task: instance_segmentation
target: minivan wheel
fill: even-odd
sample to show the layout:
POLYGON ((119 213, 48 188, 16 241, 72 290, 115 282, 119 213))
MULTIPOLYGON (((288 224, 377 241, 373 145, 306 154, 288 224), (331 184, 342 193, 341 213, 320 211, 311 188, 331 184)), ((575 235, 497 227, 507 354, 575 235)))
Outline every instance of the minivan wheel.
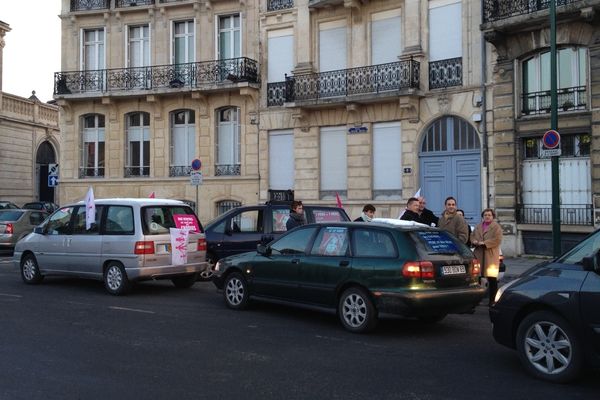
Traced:
POLYGON ((197 279, 197 274, 191 274, 193 275, 189 275, 173 278, 171 280, 175 287, 183 289, 189 288, 193 286, 197 279))
POLYGON ((23 281, 28 284, 35 284, 40 283, 43 279, 43 275, 40 273, 36 258, 33 254, 28 254, 22 258, 20 268, 21 266, 21 276, 23 281))
POLYGON ((365 333, 373 330, 377 324, 377 312, 368 294, 363 289, 356 287, 352 287, 344 291, 339 301, 338 310, 339 317, 344 327, 348 330, 354 333, 365 333))
POLYGON ((570 326, 563 318, 554 313, 547 311, 538 311, 527 316, 518 327, 516 343, 520 360, 531 374, 539 378, 552 382, 563 383, 573 380, 578 374, 582 366, 583 360, 579 340, 570 326))
POLYGON ((130 283, 128 279, 123 266, 119 263, 115 262, 111 262, 106 268, 104 274, 104 284, 106 289, 110 294, 117 295, 124 294, 129 291, 130 287, 130 283))
POLYGON ((199 275, 199 281, 212 281, 213 273, 215 265, 217 261, 215 256, 211 254, 210 253, 207 257, 208 267, 206 270, 202 271, 199 275))
POLYGON ((229 308, 241 310, 247 308, 249 301, 248 285, 244 277, 239 272, 234 272, 227 276, 224 285, 224 298, 226 303, 229 308))

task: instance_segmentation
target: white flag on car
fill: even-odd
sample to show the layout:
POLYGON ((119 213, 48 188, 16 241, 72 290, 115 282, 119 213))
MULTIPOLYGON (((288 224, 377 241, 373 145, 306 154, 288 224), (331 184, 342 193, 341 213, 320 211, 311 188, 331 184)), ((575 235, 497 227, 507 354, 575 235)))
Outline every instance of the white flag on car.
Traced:
POLYGON ((172 265, 181 265, 187 263, 187 247, 189 235, 189 229, 170 228, 171 250, 172 265))
POLYGON ((90 186, 85 198, 86 216, 85 214, 86 222, 86 230, 89 230, 95 222, 96 218, 96 212, 95 201, 93 192, 93 188, 90 186))

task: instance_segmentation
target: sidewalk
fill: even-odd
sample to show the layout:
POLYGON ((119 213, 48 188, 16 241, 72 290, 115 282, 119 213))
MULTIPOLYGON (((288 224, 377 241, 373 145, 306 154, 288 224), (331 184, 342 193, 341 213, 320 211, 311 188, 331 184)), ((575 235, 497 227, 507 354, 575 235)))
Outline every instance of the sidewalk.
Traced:
POLYGON ((511 280, 515 278, 522 273, 527 270, 531 267, 536 265, 551 258, 547 257, 536 257, 527 256, 523 257, 505 258, 504 262, 506 266, 506 270, 504 280, 511 280))

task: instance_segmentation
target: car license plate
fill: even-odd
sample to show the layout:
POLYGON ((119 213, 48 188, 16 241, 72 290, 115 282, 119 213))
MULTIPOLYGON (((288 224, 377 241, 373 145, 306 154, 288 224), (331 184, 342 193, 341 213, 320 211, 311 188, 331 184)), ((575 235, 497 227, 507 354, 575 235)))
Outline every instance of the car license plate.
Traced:
POLYGON ((464 265, 448 265, 446 266, 442 266, 442 271, 443 275, 447 275, 464 274, 466 273, 466 269, 464 265))

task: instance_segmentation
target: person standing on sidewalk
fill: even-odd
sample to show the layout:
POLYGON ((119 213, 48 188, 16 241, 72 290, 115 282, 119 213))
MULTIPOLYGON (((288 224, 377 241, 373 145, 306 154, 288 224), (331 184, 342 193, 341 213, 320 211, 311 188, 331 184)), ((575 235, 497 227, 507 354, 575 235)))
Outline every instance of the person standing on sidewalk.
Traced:
POLYGON ((449 196, 445 201, 445 210, 438 222, 438 227, 456 236, 461 242, 466 244, 468 242, 470 230, 468 225, 462 216, 457 213, 456 198, 449 196))
POLYGON ((439 219, 432 211, 426 208, 426 199, 422 196, 418 196, 419 205, 418 210, 419 218, 419 222, 420 222, 426 225, 433 226, 437 226, 439 219))
POLYGON ((502 240, 502 228, 495 220, 495 214, 494 210, 487 208, 482 213, 482 222, 475 227, 471 237, 471 243, 475 248, 474 253, 476 257, 481 263, 483 276, 488 279, 488 285, 490 304, 494 300, 498 286, 498 279, 500 263, 500 248, 502 240))

